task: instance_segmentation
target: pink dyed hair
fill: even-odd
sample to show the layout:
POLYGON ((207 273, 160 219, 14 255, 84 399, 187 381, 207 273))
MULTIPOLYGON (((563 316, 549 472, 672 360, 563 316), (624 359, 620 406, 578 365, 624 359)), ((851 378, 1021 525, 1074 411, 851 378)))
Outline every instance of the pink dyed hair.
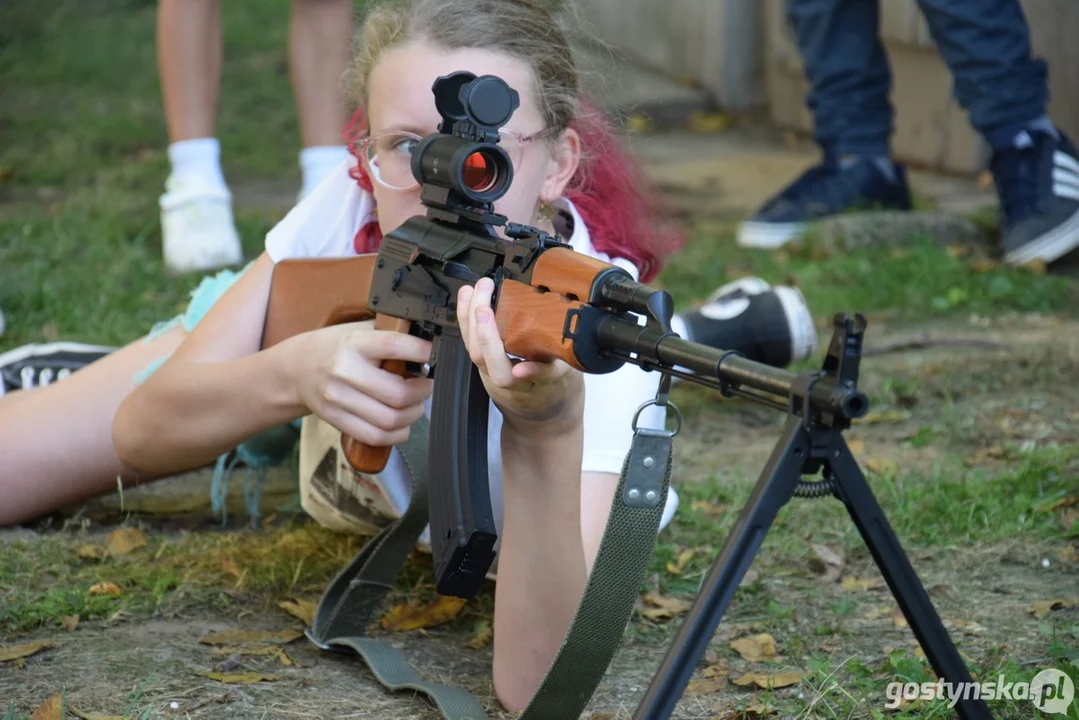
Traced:
MULTIPOLYGON (((666 257, 682 247, 685 238, 678 230, 663 221, 663 210, 658 194, 646 179, 640 166, 623 145, 605 115, 589 103, 582 101, 580 114, 568 124, 580 135, 583 154, 581 162, 563 195, 575 205, 587 228, 594 248, 610 257, 630 260, 638 269, 641 282, 650 283, 660 271, 666 257)), ((360 108, 354 114, 343 134, 350 151, 359 160, 350 173, 362 189, 373 193, 373 187, 357 144, 367 128, 363 112, 360 108)), ((355 252, 362 254, 376 252, 382 237, 377 221, 368 221, 361 227, 354 240, 355 252)))

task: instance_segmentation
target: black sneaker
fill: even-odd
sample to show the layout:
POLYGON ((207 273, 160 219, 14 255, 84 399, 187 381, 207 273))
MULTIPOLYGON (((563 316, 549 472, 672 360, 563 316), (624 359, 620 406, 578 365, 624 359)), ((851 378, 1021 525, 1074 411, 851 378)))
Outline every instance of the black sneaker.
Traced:
POLYGON ((740 247, 777 248, 801 237, 812 222, 850 211, 864 209, 911 210, 912 204, 905 166, 893 162, 891 175, 872 158, 864 156, 853 156, 841 159, 826 154, 824 161, 808 170, 796 180, 767 201, 752 218, 740 225, 737 240, 740 247))
POLYGON ((994 153, 990 165, 999 197, 1004 258, 1008 264, 1023 265, 1038 260, 1050 263, 1079 247, 1079 153, 1069 139, 1061 132, 1056 138, 1049 132, 1024 130, 1016 135, 1012 147, 994 153))
POLYGON ((17 390, 45 386, 65 378, 73 372, 86 366, 115 350, 115 348, 68 342, 25 345, 0 355, 0 395, 17 390))
POLYGON ((716 290, 704 305, 679 315, 685 324, 687 339, 718 349, 739 351, 746 359, 777 367, 783 367, 810 357, 817 349, 817 335, 812 316, 801 292, 796 288, 783 286, 773 287, 759 278, 747 277, 727 284, 716 290))

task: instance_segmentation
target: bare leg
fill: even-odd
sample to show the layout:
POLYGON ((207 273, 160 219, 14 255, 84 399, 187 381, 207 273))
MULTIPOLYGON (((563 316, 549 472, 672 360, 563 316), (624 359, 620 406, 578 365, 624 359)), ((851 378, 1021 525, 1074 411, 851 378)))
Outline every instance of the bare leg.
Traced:
MULTIPOLYGON (((122 401, 132 388, 135 376, 156 360, 172 352, 185 336, 184 329, 177 327, 148 342, 137 341, 48 386, 16 392, 0 398, 0 470, 0 526, 28 521, 68 504, 116 489, 117 476, 125 474, 112 446, 111 428, 114 415, 122 401)), ((131 482, 135 477, 128 474, 124 479, 131 482)))
POLYGON ((157 39, 159 67, 170 142, 214 136, 219 95, 222 58, 222 39, 219 0, 159 0, 157 21, 157 39))
POLYGON ((302 147, 337 145, 341 143, 340 135, 347 121, 347 111, 341 77, 349 65, 353 23, 353 0, 293 0, 290 30, 290 76, 299 114, 302 147))

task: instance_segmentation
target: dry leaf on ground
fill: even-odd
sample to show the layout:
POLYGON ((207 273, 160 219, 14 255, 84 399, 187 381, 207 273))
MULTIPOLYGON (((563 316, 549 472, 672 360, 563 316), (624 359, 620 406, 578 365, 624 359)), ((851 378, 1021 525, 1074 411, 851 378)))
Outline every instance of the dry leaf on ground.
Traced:
POLYGON ((98 546, 90 544, 86 544, 77 548, 75 552, 77 556, 83 559, 100 559, 104 557, 104 551, 98 546))
POLYGON ((841 575, 845 560, 842 550, 838 547, 820 544, 811 544, 811 548, 817 557, 809 559, 810 568, 816 573, 823 576, 827 581, 832 582, 838 580, 841 575))
POLYGON ((871 620, 876 620, 891 616, 891 609, 887 606, 880 606, 869 609, 864 618, 871 620))
POLYGON ((894 606, 891 611, 890 615, 894 625, 897 628, 903 628, 909 626, 906 617, 898 606, 894 606))
POLYGON ((766 658, 773 658, 776 654, 776 646, 774 637, 768 633, 763 633, 741 638, 729 642, 730 647, 740 654, 745 660, 752 662, 758 662, 766 658))
POLYGON ((1058 557, 1062 562, 1069 563, 1074 563, 1079 562, 1079 546, 1073 545, 1069 545, 1061 548, 1058 552, 1058 557))
POLYGON ((796 684, 800 682, 801 678, 800 674, 796 672, 785 672, 776 674, 754 673, 748 673, 731 681, 738 686, 746 686, 754 684, 763 689, 770 689, 788 687, 796 684))
POLYGON ((0 648, 0 662, 4 662, 14 660, 31 656, 44 649, 56 645, 53 641, 46 640, 2 648, 0 648))
POLYGON ((105 542, 106 548, 111 555, 124 555, 146 546, 147 539, 144 533, 140 530, 136 528, 118 528, 110 533, 105 542))
POLYGON ((89 595, 119 596, 124 594, 121 588, 112 582, 103 581, 95 584, 88 589, 89 595))
POLYGON ((31 716, 30 720, 64 720, 64 702, 62 693, 58 692, 51 696, 35 709, 31 716))
POLYGON ((1033 603, 1027 608, 1027 612, 1035 615, 1036 619, 1044 619, 1052 610, 1067 609, 1075 607, 1079 607, 1079 599, 1055 599, 1047 601, 1037 601, 1033 603))
POLYGON ((62 616, 61 623, 65 630, 72 633, 77 627, 80 619, 80 615, 75 615, 71 616, 62 616))
POLYGON ((667 571, 676 575, 681 575, 690 559, 694 556, 695 550, 689 549, 681 552, 675 562, 667 562, 666 567, 667 571))
POLYGON ((311 626, 313 623, 314 615, 317 608, 317 603, 313 601, 304 599, 300 599, 293 601, 282 601, 278 603, 278 606, 290 614, 299 619, 307 626, 311 626))
POLYGON ((663 595, 656 591, 649 591, 643 598, 643 602, 647 607, 640 612, 647 619, 654 620, 673 617, 678 614, 686 612, 691 606, 690 602, 682 599, 663 595))
POLYGON ((125 716, 108 715, 92 712, 83 711, 75 707, 70 707, 69 711, 74 715, 82 720, 125 720, 125 716))
POLYGON ((866 459, 864 464, 867 470, 879 475, 886 475, 898 473, 899 467, 898 462, 891 458, 874 456, 866 459))
POLYGON ((1079 510, 1073 507, 1069 507, 1062 510, 1059 515, 1062 528, 1065 530, 1069 530, 1074 524, 1079 523, 1079 510))
POLYGON ((411 603, 402 603, 392 608, 382 619, 382 628, 393 631, 407 631, 438 626, 452 620, 464 606, 467 601, 461 598, 440 595, 432 602, 422 606, 411 603))
POLYGON ((865 450, 865 444, 863 440, 859 439, 852 439, 847 442, 850 451, 854 456, 861 455, 865 450))
POLYGON ((852 591, 865 591, 885 587, 885 581, 881 578, 861 578, 854 576, 846 576, 841 580, 841 585, 845 590, 852 591))
POLYGON ((490 622, 486 621, 481 621, 477 626, 475 633, 469 642, 469 646, 475 649, 481 649, 487 646, 493 638, 493 631, 490 622))
POLYGON ((719 677, 696 679, 691 680, 688 684, 685 691, 685 696, 697 697, 714 694, 721 691, 727 687, 727 680, 726 676, 719 676, 719 677))
POLYGON ((712 517, 717 517, 726 513, 728 509, 728 505, 717 505, 705 500, 694 500, 691 505, 692 510, 701 512, 712 517))
POLYGON ((213 633, 200 639, 200 643, 210 645, 238 645, 246 643, 276 643, 287 644, 303 636, 302 632, 292 629, 285 629, 278 631, 250 630, 232 630, 213 633))
POLYGON ((252 684, 265 681, 270 682, 279 680, 280 676, 253 672, 241 673, 224 673, 209 671, 200 671, 195 674, 220 682, 231 684, 252 684))

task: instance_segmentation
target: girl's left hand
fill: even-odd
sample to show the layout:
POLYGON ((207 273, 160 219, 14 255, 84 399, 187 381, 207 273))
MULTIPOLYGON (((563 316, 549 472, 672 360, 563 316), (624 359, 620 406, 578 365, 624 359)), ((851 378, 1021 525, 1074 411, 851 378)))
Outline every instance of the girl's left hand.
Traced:
POLYGON ((494 285, 490 278, 481 278, 474 287, 463 286, 458 293, 457 315, 463 340, 473 362, 478 368, 488 394, 503 413, 505 422, 514 429, 535 431, 542 427, 558 430, 576 427, 582 422, 584 391, 583 375, 563 361, 544 362, 512 360, 507 354, 497 327, 491 301, 494 285))

